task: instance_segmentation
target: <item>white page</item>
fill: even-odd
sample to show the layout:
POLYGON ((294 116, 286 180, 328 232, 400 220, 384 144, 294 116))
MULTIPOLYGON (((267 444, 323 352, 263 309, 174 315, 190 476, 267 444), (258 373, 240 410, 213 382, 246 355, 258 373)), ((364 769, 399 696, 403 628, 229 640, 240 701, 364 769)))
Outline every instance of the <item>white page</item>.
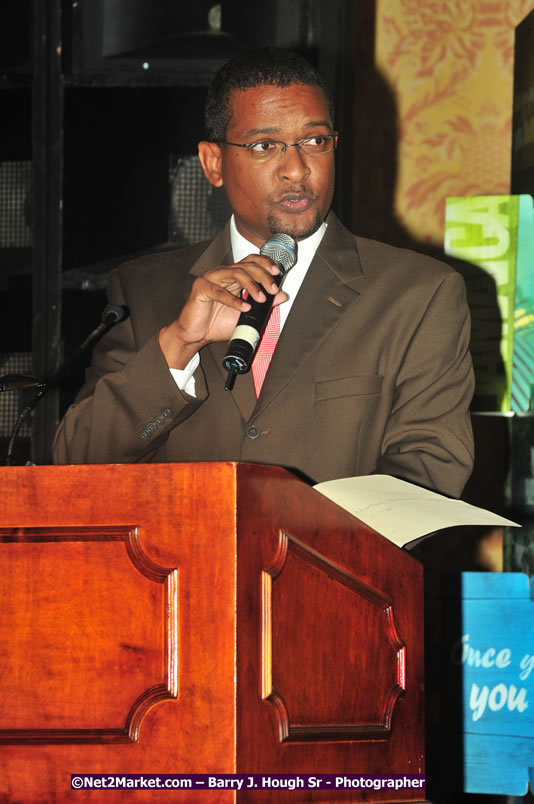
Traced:
POLYGON ((394 477, 382 475, 365 476, 339 479, 318 484, 314 488, 321 493, 400 547, 408 543, 441 529, 459 525, 520 526, 510 520, 462 501, 451 499, 394 477))

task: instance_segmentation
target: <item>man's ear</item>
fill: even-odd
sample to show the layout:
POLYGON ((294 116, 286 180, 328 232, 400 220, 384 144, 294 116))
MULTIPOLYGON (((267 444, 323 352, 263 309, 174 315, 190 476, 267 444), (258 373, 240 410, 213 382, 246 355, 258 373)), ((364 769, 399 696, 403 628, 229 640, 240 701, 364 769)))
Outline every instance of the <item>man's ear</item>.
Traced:
POLYGON ((215 143, 207 141, 201 141, 198 145, 198 152, 203 171, 207 179, 213 186, 218 187, 223 185, 221 161, 222 161, 222 155, 220 146, 215 143))

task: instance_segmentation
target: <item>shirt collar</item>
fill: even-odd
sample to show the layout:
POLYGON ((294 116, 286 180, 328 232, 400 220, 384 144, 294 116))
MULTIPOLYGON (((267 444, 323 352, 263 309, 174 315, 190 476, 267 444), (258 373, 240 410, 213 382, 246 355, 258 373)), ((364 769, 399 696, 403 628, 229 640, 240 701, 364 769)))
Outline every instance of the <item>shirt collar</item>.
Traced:
MULTIPOLYGON (((317 231, 308 237, 298 242, 298 246, 297 253, 298 257, 296 266, 306 269, 310 264, 321 241, 326 231, 327 225, 325 220, 317 231)), ((239 232, 235 223, 234 215, 232 215, 230 222, 230 232, 233 257, 234 261, 238 262, 242 259, 250 254, 259 254, 260 248, 249 241, 239 232)))

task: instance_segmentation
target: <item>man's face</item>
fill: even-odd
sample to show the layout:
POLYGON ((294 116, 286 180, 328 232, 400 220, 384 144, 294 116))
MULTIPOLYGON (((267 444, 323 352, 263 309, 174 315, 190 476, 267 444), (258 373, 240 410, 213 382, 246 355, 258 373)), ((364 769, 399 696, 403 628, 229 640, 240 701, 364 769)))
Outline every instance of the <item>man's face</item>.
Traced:
MULTIPOLYGON (((237 227, 242 235, 259 246, 274 232, 288 233, 298 240, 308 236, 318 229, 325 218, 331 205, 334 185, 334 152, 312 155, 304 154, 293 147, 267 161, 254 160, 247 148, 201 143, 199 147, 200 158, 209 181, 216 186, 224 185, 231 206, 234 212, 237 227)), ((321 90, 313 86, 294 84, 286 88, 265 85, 237 92, 233 94, 232 116, 226 132, 226 140, 235 143, 252 143, 263 139, 278 140, 290 145, 303 138, 332 133, 332 124, 327 103, 321 90)))

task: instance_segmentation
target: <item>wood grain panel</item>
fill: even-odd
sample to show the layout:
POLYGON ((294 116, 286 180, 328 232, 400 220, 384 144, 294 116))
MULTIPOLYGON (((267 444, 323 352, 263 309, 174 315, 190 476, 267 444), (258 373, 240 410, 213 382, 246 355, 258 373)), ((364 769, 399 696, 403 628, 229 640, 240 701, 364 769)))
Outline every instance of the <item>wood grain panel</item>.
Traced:
POLYGON ((390 733, 393 710, 398 697, 405 692, 405 646, 396 632, 391 600, 303 543, 295 537, 280 531, 279 548, 271 568, 263 572, 264 600, 264 666, 263 695, 274 705, 280 722, 279 729, 282 741, 321 741, 376 739, 387 739, 390 733), (342 635, 360 632, 356 649, 342 635), (366 672, 370 660, 383 671, 377 674, 366 672), (302 665, 310 671, 306 676, 312 684, 302 684, 302 665), (293 611, 299 612, 296 618, 287 615, 293 611), (322 601, 318 609, 315 601, 322 601))
MULTIPOLYGON (((264 467, 260 477, 250 473, 243 491, 238 482, 237 647, 237 766, 245 772, 266 773, 404 774, 424 771, 422 567, 407 554, 292 477, 264 467)), ((311 791, 276 790, 276 802, 313 801, 392 801, 389 791, 341 790, 311 791)), ((256 790, 238 792, 237 801, 269 802, 272 791, 256 790)), ((396 801, 420 801, 420 792, 403 789, 395 792, 396 801)), ((249 468, 240 464, 237 472, 245 474, 249 468)))
POLYGON ((3 569, 0 604, 0 632, 7 636, 0 641, 3 695, 0 699, 0 743, 125 742, 138 739, 143 716, 153 704, 178 695, 177 570, 159 567, 141 550, 137 528, 128 527, 0 528, 0 563, 3 569))
MULTIPOLYGON (((235 628, 235 465, 127 465, 0 468, 0 524, 3 539, 0 543, 0 641, 10 645, 1 655, 0 694, 2 724, 11 734, 9 744, 0 745, 0 802, 8 804, 40 804, 103 801, 103 790, 70 790, 70 773, 152 773, 235 772, 234 683, 235 628), (179 641, 178 667, 172 658, 171 632, 179 641), (25 728, 32 730, 30 745, 25 741, 25 728), (9 701, 15 688, 18 701, 9 701)), ((201 796, 206 804, 234 801, 233 791, 205 791, 201 796)), ((115 789, 104 794, 112 803, 131 801, 132 791, 115 789)), ((134 797, 141 802, 161 802, 161 791, 137 790, 134 797)), ((187 801, 191 791, 174 790, 165 798, 187 801)))

